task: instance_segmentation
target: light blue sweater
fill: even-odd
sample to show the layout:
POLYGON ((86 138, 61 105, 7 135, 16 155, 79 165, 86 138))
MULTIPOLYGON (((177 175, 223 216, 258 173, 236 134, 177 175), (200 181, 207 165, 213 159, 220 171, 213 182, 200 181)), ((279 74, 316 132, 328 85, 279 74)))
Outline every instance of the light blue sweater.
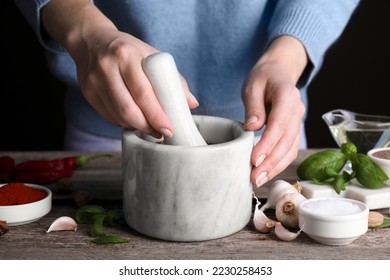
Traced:
MULTIPOLYGON (((321 66, 327 50, 340 36, 358 4, 359 0, 275 0, 271 1, 261 0, 94 0, 95 5, 114 22, 119 30, 130 33, 161 51, 172 53, 179 70, 186 79, 192 92, 201 104, 193 113, 198 114, 222 116, 240 121, 244 121, 244 109, 241 99, 241 87, 249 71, 271 41, 281 35, 292 35, 304 44, 311 62, 297 84, 301 92, 303 101, 307 105, 306 88, 321 66)), ((50 0, 15 0, 16 4, 34 29, 41 43, 47 50, 47 62, 53 74, 68 85, 65 101, 65 112, 67 121, 78 128, 97 135, 113 138, 121 138, 121 128, 110 125, 86 102, 78 87, 74 62, 62 47, 45 33, 40 22, 40 10, 50 0)))

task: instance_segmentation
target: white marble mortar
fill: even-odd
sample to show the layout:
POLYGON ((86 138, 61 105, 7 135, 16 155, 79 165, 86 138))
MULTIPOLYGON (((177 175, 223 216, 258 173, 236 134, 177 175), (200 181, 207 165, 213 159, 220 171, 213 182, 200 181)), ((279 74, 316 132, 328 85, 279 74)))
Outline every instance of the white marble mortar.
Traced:
POLYGON ((242 229, 249 222, 252 211, 252 185, 250 179, 251 166, 250 157, 252 151, 254 136, 253 132, 245 131, 241 123, 222 118, 206 116, 194 116, 194 120, 201 134, 205 140, 216 144, 204 146, 179 146, 158 144, 150 141, 138 131, 124 130, 122 142, 123 162, 123 198, 124 214, 126 221, 130 227, 139 232, 148 236, 160 239, 174 241, 201 241, 224 237, 232 234, 242 229))

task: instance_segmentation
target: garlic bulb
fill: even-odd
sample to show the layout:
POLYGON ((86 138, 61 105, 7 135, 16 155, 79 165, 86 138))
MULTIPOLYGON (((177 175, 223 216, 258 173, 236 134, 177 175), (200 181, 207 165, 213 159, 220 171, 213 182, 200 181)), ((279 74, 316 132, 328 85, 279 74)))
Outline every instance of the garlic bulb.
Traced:
POLYGON ((300 192, 300 185, 299 183, 292 185, 289 183, 283 180, 278 180, 274 182, 273 183, 270 187, 267 200, 265 204, 260 208, 261 211, 265 211, 267 209, 275 209, 276 205, 277 202, 282 198, 284 194, 289 193, 296 193, 300 192))
POLYGON ((285 227, 294 228, 299 228, 299 224, 298 205, 303 201, 307 199, 300 193, 285 193, 282 197, 276 204, 275 210, 275 214, 278 221, 282 223, 285 227))
POLYGON ((73 231, 77 231, 77 228, 78 226, 74 219, 70 217, 66 216, 62 216, 58 218, 50 225, 50 226, 48 230, 46 232, 48 233, 52 231, 62 231, 66 230, 73 231))

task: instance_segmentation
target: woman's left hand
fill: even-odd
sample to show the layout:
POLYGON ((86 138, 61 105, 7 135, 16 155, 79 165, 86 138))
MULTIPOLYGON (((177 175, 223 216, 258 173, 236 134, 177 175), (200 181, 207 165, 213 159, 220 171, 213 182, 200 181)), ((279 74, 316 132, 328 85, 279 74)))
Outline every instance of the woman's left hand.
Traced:
POLYGON ((246 112, 245 129, 255 131, 261 129, 265 124, 265 130, 260 140, 255 146, 252 153, 251 160, 253 167, 251 177, 252 183, 257 187, 261 186, 284 170, 297 156, 299 148, 300 132, 305 107, 301 100, 300 93, 295 86, 307 63, 307 56, 304 47, 297 39, 287 36, 282 36, 275 40, 251 71, 243 87, 242 96, 246 112))

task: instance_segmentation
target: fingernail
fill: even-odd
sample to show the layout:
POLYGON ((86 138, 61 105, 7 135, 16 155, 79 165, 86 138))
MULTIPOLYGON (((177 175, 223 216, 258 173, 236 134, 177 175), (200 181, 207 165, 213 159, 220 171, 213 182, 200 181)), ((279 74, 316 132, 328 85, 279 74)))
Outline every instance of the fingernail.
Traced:
POLYGON ((245 122, 245 126, 247 126, 253 123, 258 121, 259 120, 257 116, 252 116, 248 118, 247 118, 245 122))
POLYGON ((159 131, 163 136, 168 138, 172 137, 172 131, 166 128, 161 128, 159 131))
POLYGON ((260 173, 258 177, 256 179, 256 185, 258 189, 261 185, 262 185, 268 181, 268 175, 267 177, 268 173, 267 172, 263 172, 261 173, 260 173))
POLYGON ((261 154, 256 161, 255 166, 256 167, 257 167, 263 162, 266 157, 266 156, 265 154, 261 154))
POLYGON ((191 91, 190 94, 191 98, 196 104, 196 106, 199 106, 199 103, 195 97, 192 93, 191 91))

